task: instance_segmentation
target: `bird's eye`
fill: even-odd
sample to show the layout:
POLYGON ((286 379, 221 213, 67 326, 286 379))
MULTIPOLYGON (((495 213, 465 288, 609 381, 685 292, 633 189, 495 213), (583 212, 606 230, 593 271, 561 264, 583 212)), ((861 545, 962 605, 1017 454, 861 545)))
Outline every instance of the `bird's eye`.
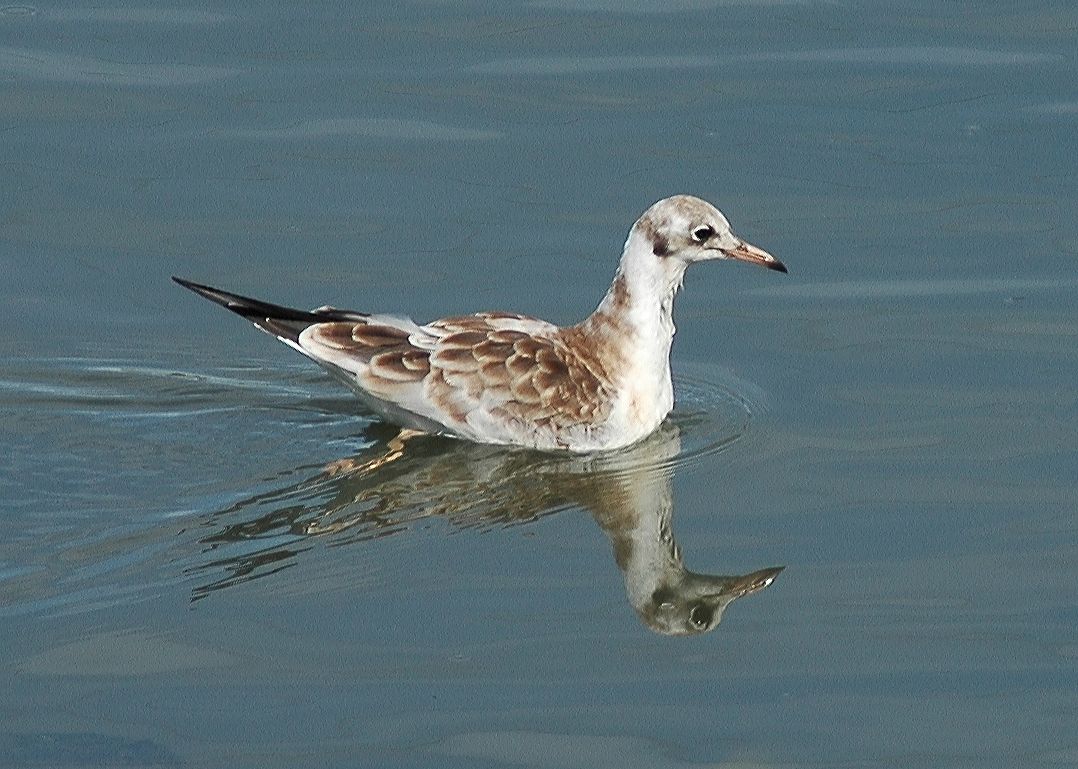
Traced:
POLYGON ((692 237, 696 242, 703 243, 713 236, 715 233, 712 227, 708 225, 704 225, 694 229, 692 232, 692 237))
POLYGON ((707 628, 713 616, 713 612, 710 608, 703 604, 696 604, 690 611, 689 618, 694 627, 701 629, 707 628))

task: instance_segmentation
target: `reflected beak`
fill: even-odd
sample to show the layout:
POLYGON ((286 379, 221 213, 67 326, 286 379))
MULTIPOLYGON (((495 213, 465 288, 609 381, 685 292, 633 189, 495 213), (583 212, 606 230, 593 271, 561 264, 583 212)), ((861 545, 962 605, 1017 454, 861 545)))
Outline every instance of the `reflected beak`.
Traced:
POLYGON ((788 273, 787 269, 783 263, 764 250, 740 240, 735 247, 728 249, 722 249, 722 253, 728 258, 758 265, 783 273, 788 273))
POLYGON ((759 570, 736 578, 727 586, 724 592, 732 595, 736 598, 751 594, 768 587, 786 567, 773 567, 759 570))

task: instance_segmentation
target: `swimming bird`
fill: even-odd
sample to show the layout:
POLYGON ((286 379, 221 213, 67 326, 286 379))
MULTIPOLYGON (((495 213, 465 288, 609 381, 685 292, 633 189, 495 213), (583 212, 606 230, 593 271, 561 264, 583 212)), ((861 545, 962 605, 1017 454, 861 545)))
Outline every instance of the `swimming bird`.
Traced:
POLYGON ((371 410, 402 428, 487 443, 583 453, 627 447, 653 432, 672 410, 674 399, 669 355, 674 334, 673 301, 690 263, 730 258, 786 273, 787 269, 779 259, 735 236, 725 216, 711 204, 694 196, 678 195, 655 202, 631 227, 613 283, 593 313, 577 325, 564 327, 519 314, 495 312, 449 317, 422 324, 401 316, 343 310, 327 306, 308 311, 283 307, 175 277, 175 282, 231 310, 313 360, 350 386, 371 410))

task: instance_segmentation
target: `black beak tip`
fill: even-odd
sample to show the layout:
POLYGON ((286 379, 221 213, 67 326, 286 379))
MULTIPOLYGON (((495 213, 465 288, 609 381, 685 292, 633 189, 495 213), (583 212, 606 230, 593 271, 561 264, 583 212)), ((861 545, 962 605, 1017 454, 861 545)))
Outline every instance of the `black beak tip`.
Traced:
POLYGON ((767 262, 765 266, 772 270, 785 274, 788 273, 788 268, 780 261, 776 260, 772 262, 767 262))

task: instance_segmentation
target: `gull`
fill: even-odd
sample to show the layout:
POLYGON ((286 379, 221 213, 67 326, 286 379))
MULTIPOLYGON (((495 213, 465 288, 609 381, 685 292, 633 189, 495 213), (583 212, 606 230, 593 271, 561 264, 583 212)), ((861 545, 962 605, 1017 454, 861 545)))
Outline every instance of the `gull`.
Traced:
POLYGON ((710 203, 687 194, 663 198, 645 211, 630 229, 613 283, 593 313, 578 324, 564 327, 516 313, 488 312, 449 317, 422 324, 402 316, 351 311, 325 306, 309 311, 279 306, 175 277, 177 283, 234 312, 306 356, 347 384, 371 410, 404 430, 447 435, 476 442, 583 453, 619 449, 635 443, 655 431, 674 407, 670 354, 674 334, 673 301, 690 263, 720 259, 739 260, 785 273, 787 269, 779 259, 736 236, 725 216, 710 203))

